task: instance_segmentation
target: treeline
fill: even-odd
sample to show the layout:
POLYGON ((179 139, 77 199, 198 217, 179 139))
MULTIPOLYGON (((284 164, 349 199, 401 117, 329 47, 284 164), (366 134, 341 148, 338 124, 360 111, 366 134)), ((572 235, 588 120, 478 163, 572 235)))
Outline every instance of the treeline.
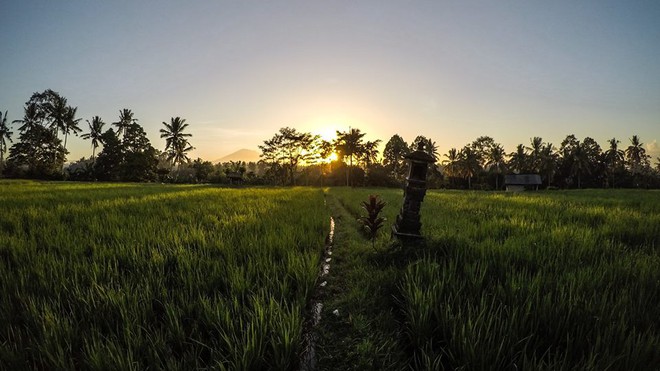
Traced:
POLYGON ((490 136, 482 136, 459 149, 453 148, 440 156, 436 143, 432 139, 419 135, 409 144, 400 135, 392 135, 380 152, 381 140, 367 141, 363 132, 356 128, 337 132, 334 141, 326 141, 315 135, 288 127, 282 128, 259 146, 261 160, 257 162, 232 162, 216 164, 201 159, 191 160, 187 155, 193 148, 189 141, 188 124, 180 116, 163 123, 160 135, 166 142, 164 150, 154 149, 131 109, 120 109, 118 120, 110 124, 115 128, 106 128, 106 124, 98 115, 87 121, 88 131, 81 129, 76 107, 69 106, 66 98, 50 89, 40 93, 35 93, 25 105, 23 119, 13 121, 18 127, 18 136, 14 144, 12 128, 7 122, 7 112, 0 114, 0 172, 7 177, 22 178, 115 181, 201 183, 335 186, 339 185, 396 187, 403 184, 408 169, 403 156, 421 147, 438 161, 431 166, 428 177, 429 187, 436 188, 498 190, 503 188, 505 174, 540 174, 545 188, 612 188, 617 187, 660 188, 660 158, 656 159, 655 169, 639 137, 634 134, 625 145, 615 138, 610 139, 604 149, 591 137, 581 139, 569 134, 557 147, 539 137, 533 137, 528 145, 519 144, 514 151, 508 152, 490 136), (72 163, 65 169, 67 136, 81 134, 81 138, 90 140, 91 156, 72 163))

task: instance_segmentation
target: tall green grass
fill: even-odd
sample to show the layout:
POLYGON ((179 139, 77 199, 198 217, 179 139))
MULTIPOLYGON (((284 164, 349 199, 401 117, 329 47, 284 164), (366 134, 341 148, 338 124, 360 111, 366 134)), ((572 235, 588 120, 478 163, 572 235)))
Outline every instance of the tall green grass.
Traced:
POLYGON ((0 188, 0 368, 5 369, 291 369, 297 367, 305 307, 311 296, 328 227, 322 190, 306 188, 282 189, 229 189, 210 186, 183 186, 18 182, 2 181, 0 188))
MULTIPOLYGON (((481 370, 505 369, 646 370, 660 368, 660 252, 660 193, 653 191, 621 190, 590 190, 515 194, 473 192, 429 191, 422 207, 422 234, 426 236, 426 244, 403 249, 394 263, 403 267, 398 273, 396 296, 401 332, 400 346, 408 355, 408 364, 416 369, 458 369, 481 370)), ((402 191, 331 189, 331 193, 355 216, 359 215, 358 204, 372 192, 391 203, 386 212, 392 222, 401 204, 402 191)), ((380 241, 382 247, 388 246, 388 236, 382 235, 380 241)))

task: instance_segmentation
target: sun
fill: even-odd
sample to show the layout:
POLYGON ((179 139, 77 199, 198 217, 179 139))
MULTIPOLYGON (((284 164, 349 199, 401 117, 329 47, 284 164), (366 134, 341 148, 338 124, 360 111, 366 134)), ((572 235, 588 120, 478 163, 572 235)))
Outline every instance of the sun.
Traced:
POLYGON ((321 139, 330 142, 334 141, 336 138, 336 130, 331 126, 325 126, 314 130, 314 134, 319 135, 321 139))

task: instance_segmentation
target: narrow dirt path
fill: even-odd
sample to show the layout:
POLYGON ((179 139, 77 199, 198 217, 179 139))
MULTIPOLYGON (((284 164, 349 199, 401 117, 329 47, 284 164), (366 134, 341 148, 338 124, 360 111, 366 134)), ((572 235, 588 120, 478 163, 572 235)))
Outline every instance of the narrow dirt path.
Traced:
POLYGON ((315 307, 320 313, 320 321, 315 325, 314 338, 315 349, 313 355, 316 360, 308 364, 315 368, 302 368, 306 370, 362 370, 367 369, 390 370, 399 370, 405 368, 400 343, 399 321, 396 317, 396 305, 394 298, 398 273, 398 268, 384 262, 381 256, 374 251, 367 239, 363 236, 355 219, 340 203, 330 194, 326 197, 335 225, 331 254, 326 257, 330 259, 331 268, 324 274, 317 292, 316 300, 323 305, 315 307))

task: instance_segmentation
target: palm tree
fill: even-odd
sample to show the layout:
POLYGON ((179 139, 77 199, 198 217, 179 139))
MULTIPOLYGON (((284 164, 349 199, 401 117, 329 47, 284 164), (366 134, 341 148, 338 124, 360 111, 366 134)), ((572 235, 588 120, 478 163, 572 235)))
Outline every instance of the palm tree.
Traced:
POLYGON ((630 139, 631 145, 625 150, 625 154, 628 162, 633 173, 641 173, 642 167, 648 163, 648 157, 642 143, 637 135, 632 135, 634 136, 630 139))
POLYGON ((615 181, 614 176, 617 169, 620 169, 624 162, 624 151, 619 149, 617 145, 621 142, 615 138, 608 140, 610 147, 604 154, 604 157, 608 172, 611 176, 611 186, 614 187, 615 181))
POLYGON ((47 118, 50 122, 49 125, 57 135, 60 131, 64 132, 66 129, 66 117, 68 108, 67 103, 67 99, 54 92, 52 93, 50 101, 46 102, 47 118))
POLYGON ((425 147, 425 151, 435 159, 439 157, 438 147, 435 141, 434 141, 430 138, 428 138, 425 147))
POLYGON ((117 126, 117 135, 124 135, 128 126, 129 126, 133 123, 139 121, 133 117, 134 113, 129 109, 124 109, 119 111, 120 112, 119 121, 117 122, 113 122, 112 125, 117 126))
POLYGON ((364 144, 361 153, 363 161, 364 159, 365 167, 367 168, 373 163, 377 163, 378 153, 379 155, 378 147, 381 142, 379 139, 374 141, 368 141, 364 144))
POLYGON ((519 174, 527 170, 528 157, 526 153, 525 148, 521 143, 516 147, 516 151, 510 154, 510 159, 508 165, 511 170, 519 174))
POLYGON ((166 145, 165 152, 169 150, 167 159, 175 166, 184 162, 189 162, 189 159, 186 153, 194 149, 190 144, 187 138, 193 135, 183 131, 190 125, 185 123, 186 120, 179 117, 172 117, 170 123, 162 122, 166 129, 160 129, 160 138, 166 138, 166 145))
POLYGON ((480 170, 480 158, 477 152, 468 146, 465 146, 459 153, 460 163, 460 167, 462 175, 468 179, 468 189, 471 189, 471 178, 475 176, 480 170))
POLYGON ((450 180, 460 175, 460 158, 459 153, 456 148, 451 148, 448 153, 443 155, 448 159, 442 161, 444 168, 444 173, 450 180))
POLYGON ((7 117, 8 111, 5 111, 4 116, 0 110, 0 170, 4 168, 4 153, 7 149, 7 145, 6 140, 10 140, 8 141, 12 143, 11 136, 14 133, 9 130, 9 126, 7 124, 7 117))
POLYGON ((554 175, 556 171, 557 167, 557 158, 558 156, 552 143, 547 143, 541 148, 540 155, 539 173, 546 176, 548 187, 553 181, 554 175))
POLYGON ((581 176, 585 173, 590 173, 590 162, 589 157, 584 144, 579 142, 578 140, 571 154, 572 162, 571 171, 572 175, 577 176, 577 184, 578 188, 581 188, 581 176))
POLYGON ((87 121, 89 128, 90 132, 82 135, 81 136, 82 139, 91 139, 91 144, 93 149, 92 158, 93 162, 95 158, 95 151, 99 144, 102 144, 102 139, 101 139, 103 132, 103 127, 105 124, 99 116, 93 116, 91 124, 89 120, 85 120, 87 121))
POLYGON ((531 168, 534 172, 539 173, 541 166, 541 153, 543 146, 543 141, 541 137, 535 137, 531 139, 531 147, 525 148, 530 151, 529 156, 529 160, 531 168))
POLYGON ((65 136, 64 145, 64 150, 66 151, 67 140, 69 132, 75 135, 82 131, 78 125, 81 119, 79 118, 75 118, 77 111, 77 107, 68 106, 65 113, 64 118, 63 132, 65 136))
POLYGON ((347 186, 351 184, 350 177, 350 172, 353 166, 353 159, 354 155, 359 155, 363 150, 363 138, 366 133, 362 133, 359 129, 352 129, 350 127, 348 132, 344 132, 336 131, 337 137, 335 141, 335 147, 341 152, 342 156, 349 156, 349 165, 347 168, 347 186))
POLYGON ((499 191, 499 177, 502 172, 506 170, 505 151, 503 147, 499 144, 495 144, 497 145, 492 146, 487 154, 487 161, 485 165, 490 171, 494 170, 496 175, 496 185, 495 189, 499 191))
POLYGON ((23 124, 19 128, 19 132, 25 132, 37 125, 41 122, 41 119, 37 105, 34 103, 29 103, 24 109, 24 118, 19 120, 15 120, 11 123, 23 124))

